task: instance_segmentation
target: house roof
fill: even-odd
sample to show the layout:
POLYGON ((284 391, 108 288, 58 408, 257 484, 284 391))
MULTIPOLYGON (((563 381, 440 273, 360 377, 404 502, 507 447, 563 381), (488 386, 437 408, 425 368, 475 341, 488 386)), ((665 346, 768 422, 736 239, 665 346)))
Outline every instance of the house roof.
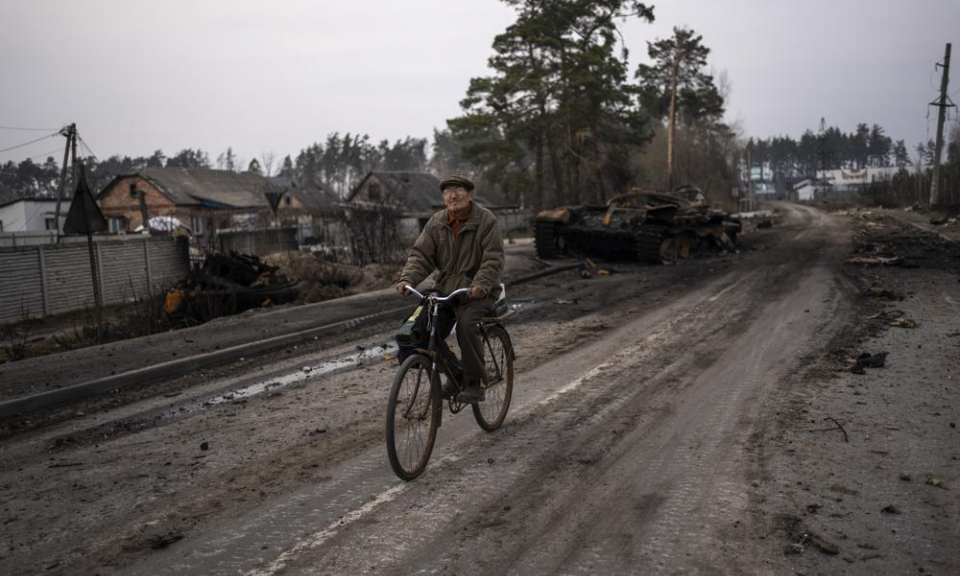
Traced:
POLYGON ((268 179, 271 184, 297 198, 301 204, 308 208, 313 208, 317 209, 330 207, 340 202, 340 200, 336 193, 322 185, 313 185, 302 187, 292 178, 279 176, 268 179))
POLYGON ((275 189, 267 179, 259 174, 251 172, 236 172, 203 168, 170 168, 146 167, 131 175, 119 176, 105 188, 101 195, 112 188, 117 179, 133 176, 139 176, 151 182, 178 205, 204 205, 219 208, 270 208, 265 193, 275 189))
MULTIPOLYGON (((0 189, 0 207, 5 206, 19 202, 43 202, 56 203, 56 198, 47 196, 31 196, 21 197, 11 192, 0 189)), ((67 206, 72 200, 72 196, 65 195, 62 199, 62 202, 67 206)))
POLYGON ((438 178, 430 173, 406 171, 371 171, 351 190, 346 199, 349 203, 370 177, 375 177, 387 188, 388 196, 398 202, 404 209, 415 212, 421 212, 432 211, 440 198, 439 186, 440 182, 438 178))

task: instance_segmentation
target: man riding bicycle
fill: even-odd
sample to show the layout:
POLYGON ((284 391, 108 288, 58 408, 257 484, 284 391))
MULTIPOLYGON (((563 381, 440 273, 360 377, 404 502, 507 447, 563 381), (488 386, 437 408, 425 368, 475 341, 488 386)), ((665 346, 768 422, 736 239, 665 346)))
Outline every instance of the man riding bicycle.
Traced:
MULTIPOLYGON (((469 292, 455 301, 453 306, 456 322, 457 341, 461 350, 464 388, 456 397, 456 402, 475 403, 485 400, 481 382, 485 378, 480 333, 478 324, 483 317, 491 315, 500 290, 500 277, 505 262, 501 228, 495 215, 475 202, 474 183, 462 175, 454 174, 440 182, 440 188, 446 208, 438 212, 428 221, 411 250, 405 266, 395 287, 401 295, 406 295, 406 286, 415 286, 436 270, 440 270, 436 280, 436 288, 446 295, 459 288, 469 287, 469 292)), ((442 340, 449 334, 455 318, 448 314, 440 317, 437 328, 442 340)), ((444 393, 449 395, 449 388, 445 385, 444 393)))

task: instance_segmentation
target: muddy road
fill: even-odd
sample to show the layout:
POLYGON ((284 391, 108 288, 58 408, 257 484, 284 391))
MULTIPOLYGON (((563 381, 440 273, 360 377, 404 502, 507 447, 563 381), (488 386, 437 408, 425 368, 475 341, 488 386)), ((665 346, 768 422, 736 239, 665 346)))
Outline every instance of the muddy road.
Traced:
MULTIPOLYGON (((859 298, 870 281, 844 269, 856 239, 856 221, 793 205, 779 226, 745 236, 742 254, 707 257, 665 267, 613 264, 613 275, 582 279, 574 270, 522 284, 508 294, 519 314, 508 325, 517 350, 514 399, 504 428, 488 435, 479 429, 468 411, 444 419, 429 468, 418 480, 403 484, 390 471, 382 441, 385 400, 396 364, 390 339, 397 323, 385 322, 152 387, 150 391, 113 404, 90 400, 42 426, 6 433, 0 441, 3 548, 0 553, 3 574, 807 574, 954 573, 959 541, 957 499, 947 490, 957 477, 958 437, 954 428, 920 430, 902 441, 920 462, 912 488, 922 485, 927 470, 941 482, 918 497, 921 513, 898 515, 900 533, 885 525, 853 542, 845 537, 883 515, 859 495, 879 467, 868 449, 825 462, 844 441, 839 432, 807 434, 802 427, 823 429, 822 413, 810 414, 827 389, 852 378, 837 351, 846 342, 851 352, 879 335, 857 330, 865 305, 859 298), (831 495, 845 497, 850 510, 824 524, 807 517, 828 505, 812 501, 836 487, 841 470, 853 476, 831 495), (906 533, 912 538, 907 554, 889 555, 906 533)), ((930 426, 956 420, 956 380, 915 409, 939 413, 930 426)), ((955 375, 957 341, 946 324, 940 338, 933 380, 955 375)), ((948 308, 960 300, 956 272, 948 265, 935 276, 948 308)), ((847 444, 871 437, 840 414, 860 398, 832 398, 828 408, 851 430, 847 444)), ((870 421, 886 417, 879 406, 870 421)))

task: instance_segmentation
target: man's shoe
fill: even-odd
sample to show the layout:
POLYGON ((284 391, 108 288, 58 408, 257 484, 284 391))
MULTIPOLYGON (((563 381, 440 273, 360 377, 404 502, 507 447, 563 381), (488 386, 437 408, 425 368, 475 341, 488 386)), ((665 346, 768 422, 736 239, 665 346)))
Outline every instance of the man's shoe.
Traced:
POLYGON ((455 384, 448 378, 445 378, 442 384, 441 391, 443 399, 452 399, 456 392, 457 388, 455 384))
POLYGON ((483 389, 478 385, 473 385, 466 388, 457 395, 456 401, 462 403, 469 403, 471 404, 481 402, 485 400, 485 394, 483 389))

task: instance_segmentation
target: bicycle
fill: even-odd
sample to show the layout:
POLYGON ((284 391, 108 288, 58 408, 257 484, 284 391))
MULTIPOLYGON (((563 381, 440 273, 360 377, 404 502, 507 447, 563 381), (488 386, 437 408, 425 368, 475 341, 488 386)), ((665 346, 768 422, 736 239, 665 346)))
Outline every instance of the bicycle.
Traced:
MULTIPOLYGON (((422 294, 408 285, 407 290, 418 296, 427 308, 429 327, 429 337, 427 348, 419 348, 402 362, 394 379, 389 397, 386 415, 386 438, 388 458, 392 468, 398 477, 406 481, 413 480, 425 470, 433 449, 438 429, 442 423, 442 400, 441 375, 446 376, 453 385, 453 394, 447 399, 450 412, 456 415, 468 405, 454 400, 465 385, 451 363, 452 352, 441 347, 437 327, 438 313, 441 306, 468 289, 459 289, 444 297, 436 293, 422 294)), ((514 313, 511 309, 501 314, 483 318, 479 324, 483 349, 486 382, 482 382, 486 398, 483 402, 470 404, 479 427, 488 432, 493 432, 503 425, 512 397, 514 351, 503 321, 514 313)), ((501 295, 497 303, 505 302, 505 292, 501 283, 501 295)))

